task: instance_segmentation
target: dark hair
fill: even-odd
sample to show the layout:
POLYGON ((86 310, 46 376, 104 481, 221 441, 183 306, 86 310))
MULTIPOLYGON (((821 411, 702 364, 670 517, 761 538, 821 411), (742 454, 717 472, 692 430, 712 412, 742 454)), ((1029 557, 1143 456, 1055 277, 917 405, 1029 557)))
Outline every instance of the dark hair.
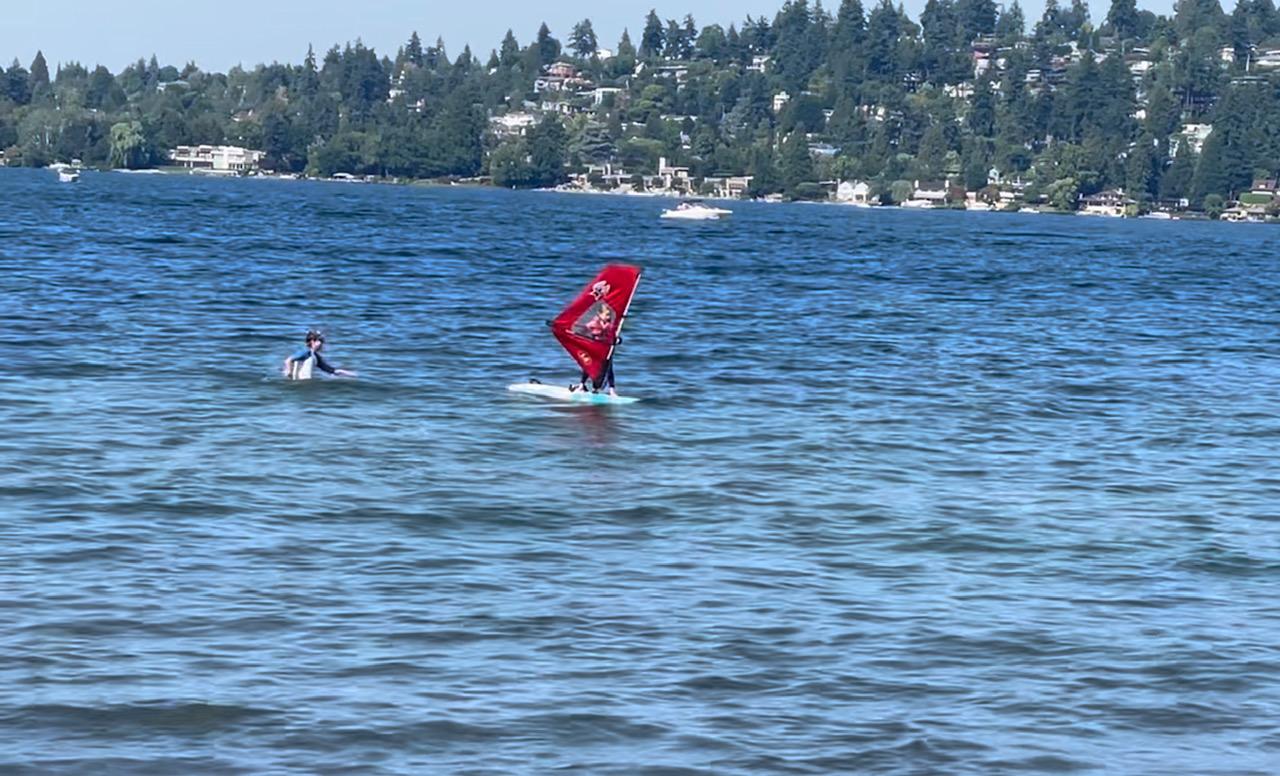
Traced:
POLYGON ((305 341, 308 342, 315 341, 324 342, 325 338, 322 331, 315 329, 309 329, 306 334, 305 341))

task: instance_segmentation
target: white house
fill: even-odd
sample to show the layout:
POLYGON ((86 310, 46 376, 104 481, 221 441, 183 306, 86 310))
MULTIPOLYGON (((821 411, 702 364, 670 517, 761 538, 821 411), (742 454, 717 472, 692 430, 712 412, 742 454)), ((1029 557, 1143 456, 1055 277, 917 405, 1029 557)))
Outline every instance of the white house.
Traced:
POLYGON ((593 105, 597 107, 601 106, 609 97, 613 97, 616 101, 617 95, 625 93, 623 89, 616 87, 597 87, 592 91, 593 99, 593 105))
POLYGON ((916 181, 914 191, 911 199, 903 203, 904 207, 924 208, 941 207, 945 206, 948 190, 947 183, 943 181, 916 181))
POLYGON ((491 118, 490 123, 491 127, 496 134, 502 137, 524 136, 528 130, 538 123, 537 117, 527 112, 514 112, 491 118))
POLYGON ((180 145, 170 152, 170 158, 176 166, 192 169, 202 169, 228 173, 245 172, 256 168, 266 153, 233 146, 215 146, 211 145, 185 146, 180 145))
POLYGON ((1212 124, 1189 124, 1183 124, 1181 133, 1189 148, 1197 155, 1201 153, 1204 143, 1212 132, 1213 128, 1212 124))
POLYGON ((871 206, 871 187, 866 181, 844 181, 839 184, 836 191, 836 201, 857 206, 871 206))
POLYGON ((1093 215, 1115 217, 1124 217, 1128 206, 1135 202, 1131 199, 1125 196, 1123 190, 1113 189, 1081 198, 1082 207, 1080 211, 1081 215, 1093 215))
POLYGON ((1280 68, 1280 49, 1273 48, 1259 51, 1253 61, 1252 66, 1263 69, 1273 69, 1280 68))
POLYGON ((670 190, 675 189, 688 190, 690 181, 689 167, 677 167, 668 165, 667 157, 660 157, 658 168, 658 176, 662 181, 662 188, 670 190))

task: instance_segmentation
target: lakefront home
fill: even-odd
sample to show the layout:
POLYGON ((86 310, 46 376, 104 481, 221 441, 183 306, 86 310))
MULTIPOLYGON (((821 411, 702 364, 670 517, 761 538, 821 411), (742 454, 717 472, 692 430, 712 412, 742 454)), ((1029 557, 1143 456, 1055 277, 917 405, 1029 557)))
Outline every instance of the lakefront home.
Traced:
POLYGON ((859 206, 871 206, 871 187, 866 181, 843 181, 837 186, 835 197, 837 202, 859 206))
POLYGON ((233 174, 247 172, 256 168, 266 153, 235 146, 209 145, 188 146, 180 145, 170 152, 169 156, 175 166, 196 170, 207 170, 218 173, 233 174))
POLYGON ((917 180, 914 184, 914 189, 911 199, 902 203, 902 207, 919 208, 938 208, 946 206, 949 188, 946 181, 921 181, 917 180))
POLYGON ((1127 208, 1136 202, 1126 196, 1122 190, 1116 189, 1112 189, 1080 198, 1081 208, 1078 212, 1083 215, 1090 215, 1114 217, 1122 217, 1126 215, 1127 208))

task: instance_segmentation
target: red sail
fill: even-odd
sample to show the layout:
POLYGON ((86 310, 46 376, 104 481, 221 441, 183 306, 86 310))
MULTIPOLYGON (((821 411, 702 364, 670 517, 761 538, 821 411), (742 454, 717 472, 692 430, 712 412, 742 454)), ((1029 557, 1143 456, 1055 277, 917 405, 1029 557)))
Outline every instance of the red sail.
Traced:
POLYGON ((611 264, 606 266, 566 308, 553 320, 549 322, 555 337, 594 382, 602 380, 608 362, 611 357, 641 274, 640 267, 621 264, 611 264))

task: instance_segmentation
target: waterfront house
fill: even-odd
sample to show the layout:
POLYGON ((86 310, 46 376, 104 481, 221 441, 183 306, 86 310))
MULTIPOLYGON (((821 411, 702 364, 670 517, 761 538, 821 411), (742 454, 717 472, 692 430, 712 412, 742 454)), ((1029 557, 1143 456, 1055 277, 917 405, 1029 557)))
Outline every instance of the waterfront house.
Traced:
POLYGON ((690 191, 690 181, 689 168, 668 165, 666 157, 660 157, 658 169, 659 188, 674 191, 690 191))
POLYGON ((871 187, 866 181, 845 181, 840 183, 836 190, 835 198, 837 202, 860 206, 871 206, 871 187))
POLYGON ((1254 181, 1250 189, 1250 193, 1258 197, 1266 197, 1270 199, 1275 199, 1280 192, 1280 180, 1274 179, 1259 179, 1254 181))
POLYGON ((942 207, 946 205, 949 192, 948 182, 939 180, 933 181, 922 181, 916 180, 914 184, 914 190, 911 199, 901 204, 905 207, 920 208, 931 208, 942 207))
POLYGON ((235 146, 209 145, 187 146, 181 145, 169 152, 169 157, 175 166, 196 170, 208 170, 216 173, 231 174, 244 173, 256 168, 266 153, 235 146))
POLYGON ((1127 197, 1121 189, 1110 189, 1094 194, 1083 197, 1079 200, 1082 206, 1079 212, 1084 215, 1092 215, 1114 217, 1123 217, 1128 207, 1135 204, 1134 200, 1127 197))
POLYGON ((1267 215, 1265 207, 1258 205, 1246 205, 1237 203, 1221 212, 1220 220, 1239 223, 1264 223, 1267 215))
POLYGON ((705 195, 724 199, 745 198, 753 176, 732 176, 730 177, 707 177, 703 179, 699 191, 705 195))

